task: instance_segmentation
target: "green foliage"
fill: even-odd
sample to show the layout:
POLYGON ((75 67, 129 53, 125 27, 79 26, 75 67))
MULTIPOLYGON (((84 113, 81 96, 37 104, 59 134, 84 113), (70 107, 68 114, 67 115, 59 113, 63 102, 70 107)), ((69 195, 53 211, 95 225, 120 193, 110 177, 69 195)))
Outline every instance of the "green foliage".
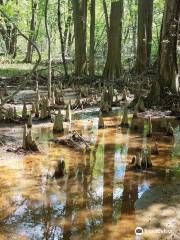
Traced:
MULTIPOLYGON (((34 35, 37 43, 44 59, 47 59, 47 39, 45 29, 44 19, 45 1, 43 0, 33 0, 37 3, 36 18, 35 16, 36 25, 34 34, 30 30, 32 7, 32 1, 26 0, 17 1, 15 0, 10 0, 8 1, 4 1, 4 5, 0 6, 16 24, 27 36, 34 35)), ((133 67, 136 55, 138 10, 138 0, 124 0, 123 32, 122 35, 122 62, 124 67, 133 67)), ((106 27, 103 5, 103 1, 96 1, 96 10, 95 14, 96 16, 95 39, 95 48, 96 70, 98 74, 102 74, 102 69, 105 63, 108 45, 106 27)), ((73 18, 71 0, 61 0, 61 11, 62 31, 65 35, 68 18, 70 16, 71 18, 69 30, 65 44, 67 48, 65 54, 68 59, 74 59, 74 43, 73 22, 73 18), (68 42, 72 43, 68 46, 68 42)), ((57 20, 57 0, 50 0, 48 8, 48 21, 52 45, 52 59, 61 59, 61 51, 57 20)), ((154 0, 153 38, 152 45, 152 62, 156 59, 158 51, 160 34, 164 4, 165 0, 154 0)), ((24 59, 27 48, 27 42, 23 38, 18 36, 18 52, 17 57, 21 57, 20 61, 24 59)), ((90 1, 88 1, 87 24, 87 54, 89 50, 90 14, 90 1)), ((111 0, 106 0, 108 14, 110 17, 111 0)), ((4 41, 0 33, 0 44, 1 42, 0 52, 4 52, 3 41, 4 41)), ((1 24, 6 28, 7 21, 0 15, 1 24)), ((33 56, 36 60, 36 52, 33 56)))

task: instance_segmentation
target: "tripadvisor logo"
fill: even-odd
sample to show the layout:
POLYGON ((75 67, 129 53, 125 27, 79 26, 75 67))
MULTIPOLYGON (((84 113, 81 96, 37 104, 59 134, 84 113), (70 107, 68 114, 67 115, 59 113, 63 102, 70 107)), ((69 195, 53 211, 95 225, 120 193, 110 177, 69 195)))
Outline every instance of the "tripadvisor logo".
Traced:
POLYGON ((143 233, 143 228, 141 227, 136 227, 135 232, 136 236, 141 236, 143 233))

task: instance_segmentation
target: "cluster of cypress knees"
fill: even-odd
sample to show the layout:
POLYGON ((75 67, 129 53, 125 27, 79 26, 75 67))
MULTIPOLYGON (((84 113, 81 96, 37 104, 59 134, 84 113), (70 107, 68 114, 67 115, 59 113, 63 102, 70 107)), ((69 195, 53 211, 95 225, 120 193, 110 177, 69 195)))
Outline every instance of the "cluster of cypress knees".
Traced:
MULTIPOLYGON (((33 139, 31 134, 32 122, 32 116, 34 115, 35 118, 46 119, 51 118, 51 106, 56 104, 58 101, 58 104, 64 104, 64 101, 62 91, 62 84, 59 88, 61 93, 60 95, 56 88, 52 91, 52 96, 51 103, 47 97, 43 97, 41 98, 39 93, 38 82, 36 84, 36 101, 32 105, 31 111, 28 113, 27 107, 25 102, 23 103, 22 118, 25 121, 23 137, 23 149, 28 150, 35 151, 39 151, 38 145, 36 143, 33 139)), ((112 103, 113 101, 114 91, 112 87, 104 88, 102 93, 100 105, 100 110, 98 124, 98 128, 100 129, 105 127, 103 116, 103 112, 107 112, 111 110, 112 103)), ((131 125, 129 124, 128 111, 127 107, 124 108, 123 114, 120 126, 124 128, 129 128, 129 127, 133 130, 138 130, 138 125, 136 120, 138 119, 138 112, 144 112, 145 110, 144 102, 142 97, 140 97, 134 109, 134 113, 132 118, 131 125)), ((71 122, 72 117, 71 108, 71 99, 66 107, 66 111, 65 118, 62 114, 60 109, 54 119, 53 132, 56 133, 61 133, 64 131, 63 120, 71 122)), ((139 152, 132 160, 132 164, 137 168, 148 168, 152 166, 151 159, 151 153, 150 149, 147 149, 142 152, 139 152)), ((10 121, 18 118, 16 108, 8 108, 5 113, 0 109, 0 121, 3 120, 10 121)), ((174 130, 170 122, 168 122, 166 117, 163 117, 161 123, 161 129, 169 136, 174 136, 174 130)), ((146 121, 147 129, 146 136, 151 138, 152 134, 152 125, 151 116, 149 116, 146 121)), ((122 95, 122 101, 127 101, 129 93, 128 89, 124 88, 122 95)), ((177 111, 178 105, 177 106, 173 104, 172 111, 177 111)), ((58 168, 65 166, 65 163, 61 162, 58 168)), ((156 153, 158 148, 156 144, 156 153)), ((76 102, 80 101, 79 97, 76 102)))

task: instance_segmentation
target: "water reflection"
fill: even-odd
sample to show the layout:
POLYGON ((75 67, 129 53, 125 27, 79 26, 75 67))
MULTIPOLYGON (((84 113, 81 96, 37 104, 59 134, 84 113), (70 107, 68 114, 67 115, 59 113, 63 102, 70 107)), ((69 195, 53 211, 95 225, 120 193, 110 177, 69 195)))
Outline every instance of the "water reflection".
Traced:
MULTIPOLYGON (((144 137, 136 136, 130 133, 129 130, 108 128, 103 130, 97 130, 97 119, 93 119, 90 123, 86 121, 82 123, 83 129, 83 134, 90 134, 96 143, 96 151, 87 156, 77 153, 72 150, 49 143, 48 139, 54 137, 50 128, 37 128, 34 133, 34 137, 38 137, 38 141, 41 143, 45 150, 44 154, 38 155, 29 155, 19 159, 12 159, 0 162, 0 239, 98 239, 134 239, 134 230, 136 226, 135 215, 135 201, 142 196, 144 192, 149 190, 152 185, 161 183, 165 180, 170 181, 165 175, 154 172, 147 172, 145 173, 129 171, 128 164, 132 155, 140 148, 152 143, 144 137), (61 155, 65 158, 67 174, 63 179, 58 180, 47 178, 53 171, 61 155)), ((165 157, 162 155, 156 159, 160 161, 165 157)), ((170 160, 170 154, 165 158, 170 160)), ((163 143, 162 148, 168 147, 163 143)))

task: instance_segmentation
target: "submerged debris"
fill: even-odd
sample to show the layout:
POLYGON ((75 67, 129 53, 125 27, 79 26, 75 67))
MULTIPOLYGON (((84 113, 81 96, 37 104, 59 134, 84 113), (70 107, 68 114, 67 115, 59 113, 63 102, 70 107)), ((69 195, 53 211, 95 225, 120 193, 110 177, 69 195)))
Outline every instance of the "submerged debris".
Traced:
POLYGON ((73 148, 78 151, 83 151, 81 152, 87 151, 89 152, 91 148, 91 142, 90 140, 83 137, 76 131, 74 130, 72 133, 64 137, 53 139, 49 140, 55 143, 67 146, 71 148, 73 148))

